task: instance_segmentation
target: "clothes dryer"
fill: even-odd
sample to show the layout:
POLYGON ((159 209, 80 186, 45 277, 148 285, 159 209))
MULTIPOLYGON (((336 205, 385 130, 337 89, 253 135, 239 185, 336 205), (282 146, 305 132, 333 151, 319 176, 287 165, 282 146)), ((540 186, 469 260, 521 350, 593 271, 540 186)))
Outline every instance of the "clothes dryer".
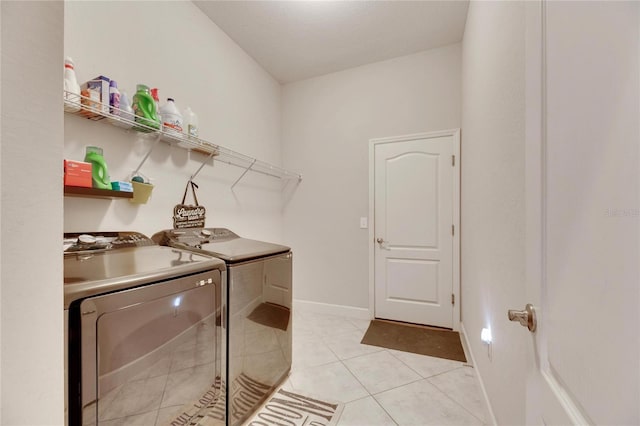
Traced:
POLYGON ((168 423, 186 413, 193 417, 197 416, 199 401, 206 397, 208 406, 224 400, 221 388, 222 376, 225 369, 223 351, 225 334, 220 330, 224 310, 226 274, 224 262, 206 255, 155 245, 151 239, 137 232, 102 232, 64 235, 65 380, 67 419, 69 425, 102 424, 155 424, 162 416, 168 423))
POLYGON ((211 255, 223 260, 227 268, 227 315, 226 330, 228 338, 227 355, 226 395, 228 424, 234 426, 240 424, 255 412, 260 405, 289 374, 291 366, 292 342, 292 253, 290 247, 244 238, 225 228, 195 228, 197 229, 165 230, 157 233, 151 238, 159 244, 193 251, 199 254, 211 255))

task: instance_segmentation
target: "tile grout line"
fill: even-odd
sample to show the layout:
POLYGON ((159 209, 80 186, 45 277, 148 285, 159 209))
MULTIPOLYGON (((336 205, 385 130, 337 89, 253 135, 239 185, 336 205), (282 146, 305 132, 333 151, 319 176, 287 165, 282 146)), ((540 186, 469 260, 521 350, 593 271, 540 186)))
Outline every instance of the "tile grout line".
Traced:
MULTIPOLYGON (((387 352, 393 356, 395 358, 417 374, 424 379, 427 379, 438 376, 442 374, 445 374, 451 371, 457 370, 458 369, 464 367, 464 365, 454 367, 449 370, 442 372, 426 377, 424 376, 405 362, 392 353, 389 349, 387 352)), ((420 354, 415 354, 418 355, 420 354)), ((422 355, 425 356, 427 355, 422 355)))
POLYGON ((444 372, 438 373, 428 377, 425 379, 429 379, 443 375, 460 369, 465 368, 465 366, 459 366, 454 368, 453 368, 444 372))
POLYGON ((340 358, 340 356, 333 350, 329 344, 327 344, 323 339, 323 343, 333 352, 336 357, 337 358, 341 361, 354 359, 361 356, 368 355, 380 352, 386 349, 384 348, 371 345, 362 344, 361 342, 358 343, 359 345, 368 346, 379 348, 381 348, 379 350, 365 353, 348 357, 344 358, 340 358))
POLYGON ((483 424, 485 424, 485 421, 479 418, 473 413, 468 409, 441 389, 437 385, 433 383, 428 379, 425 379, 441 393, 445 396, 463 409, 473 417, 475 418, 483 424))
MULTIPOLYGON (((421 380, 427 380, 418 373, 414 371, 419 377, 419 378, 403 384, 375 393, 371 393, 366 387, 355 375, 345 363, 341 360, 340 360, 347 369, 351 374, 361 385, 367 392, 370 396, 374 397, 379 394, 385 392, 414 383, 421 380)), ((370 354, 366 354, 356 357, 349 359, 351 360, 363 356, 372 355, 370 354)))
POLYGON ((374 401, 389 417, 397 426, 399 426, 399 422, 387 411, 375 397, 374 395, 370 395, 371 397, 374 401))
MULTIPOLYGON (((368 395, 359 399, 365 399, 363 398, 371 397, 375 402, 389 417, 396 425, 400 425, 399 424, 396 420, 379 402, 375 397, 364 385, 355 375, 349 368, 341 359, 340 361, 343 365, 368 394, 368 395)), ((353 359, 357 357, 352 358, 353 359)), ((365 355, 360 355, 363 356, 365 355)), ((349 401, 352 402, 354 401, 349 401)), ((346 402, 345 405, 346 407, 346 402)))
MULTIPOLYGON (((392 421, 397 426, 399 425, 392 416, 388 413, 384 407, 382 407, 375 397, 371 394, 369 393, 368 395, 349 402, 350 403, 344 403, 346 409, 346 405, 363 400, 370 398, 387 414, 392 421)), ((338 419, 338 426, 339 426, 340 423, 338 419)), ((344 408, 343 411, 344 413, 344 408)))
POLYGON ((391 388, 370 395, 374 397, 383 393, 401 388, 424 380, 429 380, 420 376, 420 378, 406 383, 401 385, 395 386, 391 388))
MULTIPOLYGON (((463 366, 459 366, 445 372, 439 373, 428 378, 424 377, 401 360, 396 357, 390 352, 387 350, 388 353, 392 355, 392 356, 417 374, 420 378, 416 380, 372 394, 367 388, 362 385, 367 391, 396 424, 398 424, 395 419, 379 402, 375 396, 386 392, 401 388, 421 381, 426 381, 435 388, 439 392, 446 396, 448 399, 452 400, 455 404, 459 406, 473 417, 477 419, 484 424, 484 421, 480 419, 459 403, 452 398, 429 380, 429 378, 438 376, 465 367, 463 366)), ((355 378, 355 376, 346 364, 345 366, 351 373, 355 378)), ((356 380, 357 380, 361 383, 356 376, 356 380)))

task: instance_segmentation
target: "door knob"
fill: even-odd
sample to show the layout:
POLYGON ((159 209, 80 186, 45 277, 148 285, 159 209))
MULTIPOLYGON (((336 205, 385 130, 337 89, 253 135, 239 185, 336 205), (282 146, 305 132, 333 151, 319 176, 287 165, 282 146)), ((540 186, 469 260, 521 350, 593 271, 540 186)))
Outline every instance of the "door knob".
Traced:
POLYGON ((530 332, 535 332, 537 325, 537 320, 534 307, 530 304, 526 304, 525 310, 520 311, 518 310, 508 310, 508 317, 510 321, 514 321, 519 322, 523 326, 527 327, 530 332))
POLYGON ((387 243, 383 238, 379 237, 376 240, 376 241, 379 245, 379 247, 380 249, 389 250, 387 243))

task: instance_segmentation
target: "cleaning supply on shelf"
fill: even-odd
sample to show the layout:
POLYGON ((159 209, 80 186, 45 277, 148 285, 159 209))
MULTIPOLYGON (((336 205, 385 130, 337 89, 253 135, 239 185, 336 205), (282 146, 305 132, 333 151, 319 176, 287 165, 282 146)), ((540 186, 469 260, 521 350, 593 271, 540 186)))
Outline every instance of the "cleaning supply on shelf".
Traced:
POLYGON ((155 101, 151 95, 148 86, 142 84, 138 84, 136 93, 133 97, 133 110, 135 114, 135 121, 145 126, 136 129, 147 133, 153 130, 150 129, 160 130, 160 121, 157 114, 155 101))
POLYGON ((109 89, 109 98, 110 112, 112 115, 116 109, 117 111, 120 107, 120 93, 117 86, 117 82, 111 79, 109 89))
POLYGON ((81 90, 87 90, 94 91, 98 93, 99 101, 97 106, 98 118, 95 119, 100 119, 104 118, 103 114, 106 115, 108 114, 110 109, 109 105, 110 93, 110 80, 108 77, 101 75, 97 76, 97 77, 86 82, 81 85, 81 90))
POLYGON ((134 191, 131 182, 119 181, 113 181, 115 182, 111 182, 111 189, 116 191, 127 192, 132 192, 134 191))
POLYGON ((159 93, 159 89, 157 88, 150 88, 150 93, 155 102, 157 117, 158 115, 159 122, 162 129, 162 119, 160 109, 159 93))
POLYGON ((100 110, 100 92, 94 88, 86 87, 81 90, 82 99, 81 99, 82 109, 80 113, 84 116, 88 118, 98 120, 102 118, 98 113, 100 110))
POLYGON ((151 182, 150 179, 142 175, 138 172, 134 172, 130 175, 131 177, 130 182, 133 189, 133 198, 129 201, 134 204, 146 204, 150 197, 152 193, 154 186, 151 182))
POLYGON ((111 184, 106 162, 103 156, 103 152, 102 148, 91 146, 86 146, 86 152, 84 161, 92 164, 92 182, 94 188, 107 189, 111 189, 111 184))
POLYGON ((159 103, 159 89, 157 88, 151 88, 150 91, 150 93, 154 100, 156 105, 156 109, 159 111, 160 106, 159 103))
POLYGON ((70 112, 78 112, 80 109, 80 98, 81 90, 75 74, 73 58, 67 57, 64 62, 64 110, 70 112))
POLYGON ((115 106, 112 114, 125 120, 128 120, 128 122, 123 121, 116 118, 109 117, 109 121, 115 126, 127 129, 131 128, 133 125, 132 123, 135 119, 135 115, 131 106, 127 93, 124 91, 120 94, 119 103, 119 108, 116 110, 115 106))
POLYGON ((167 98, 167 103, 160 108, 160 115, 162 119, 163 126, 163 130, 170 132, 175 133, 181 134, 183 130, 183 118, 176 106, 173 98, 167 98))
POLYGON ((87 187, 92 188, 92 165, 89 163, 65 159, 64 160, 64 179, 63 181, 65 186, 87 187))
POLYGON ((188 136, 197 138, 199 134, 198 123, 198 118, 196 114, 188 107, 184 110, 183 119, 183 129, 184 133, 188 136))

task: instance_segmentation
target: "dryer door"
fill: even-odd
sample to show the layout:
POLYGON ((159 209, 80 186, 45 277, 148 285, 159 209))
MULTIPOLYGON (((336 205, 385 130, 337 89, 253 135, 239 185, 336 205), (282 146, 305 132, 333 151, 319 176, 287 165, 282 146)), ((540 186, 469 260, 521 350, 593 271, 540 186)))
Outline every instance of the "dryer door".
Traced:
POLYGON ((155 424, 158 416, 165 416, 168 423, 185 411, 185 406, 202 408, 203 398, 208 403, 219 396, 220 366, 219 329, 221 316, 219 290, 220 274, 216 271, 87 299, 81 305, 82 316, 83 376, 83 423, 99 423, 115 420, 126 423, 134 421, 144 424, 155 424))

